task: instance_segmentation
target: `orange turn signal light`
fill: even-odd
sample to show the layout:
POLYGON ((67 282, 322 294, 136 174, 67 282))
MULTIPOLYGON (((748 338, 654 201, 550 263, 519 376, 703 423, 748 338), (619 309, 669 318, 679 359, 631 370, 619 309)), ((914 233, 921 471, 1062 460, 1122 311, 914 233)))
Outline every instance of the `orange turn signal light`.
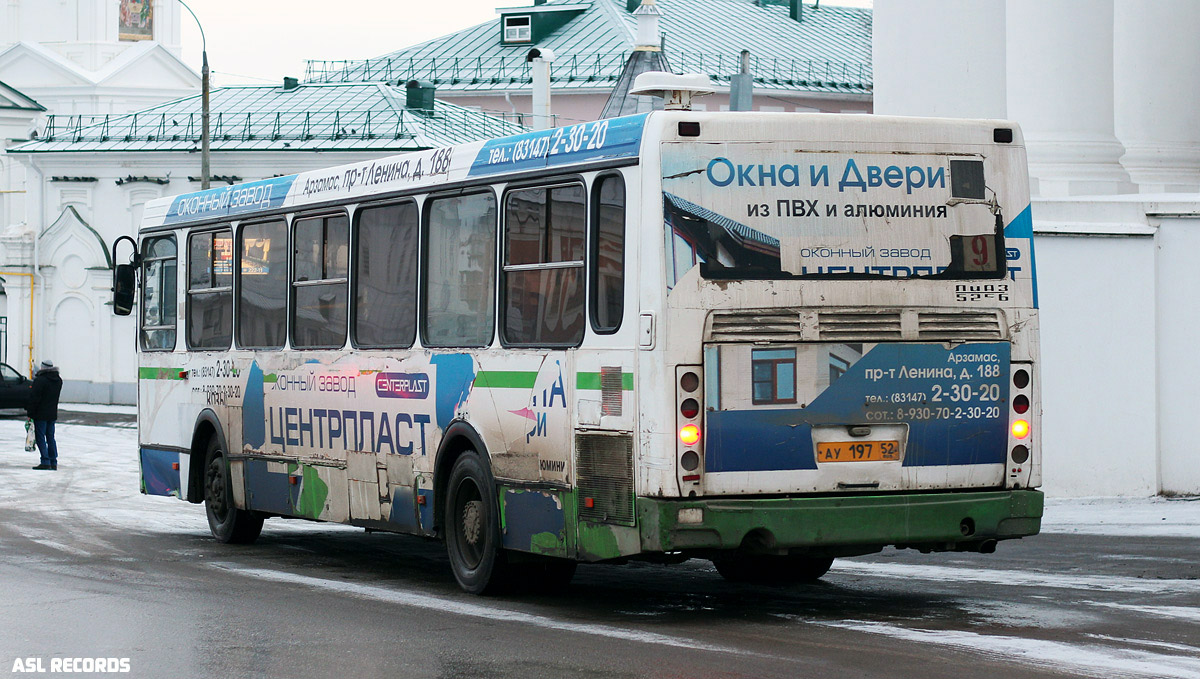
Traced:
POLYGON ((679 437, 681 442, 686 445, 693 445, 700 440, 700 431, 698 426, 694 424, 687 424, 679 430, 679 437))
POLYGON ((1011 426, 1011 430, 1014 437, 1018 439, 1024 439, 1030 434, 1030 425, 1028 421, 1022 419, 1014 420, 1011 426))

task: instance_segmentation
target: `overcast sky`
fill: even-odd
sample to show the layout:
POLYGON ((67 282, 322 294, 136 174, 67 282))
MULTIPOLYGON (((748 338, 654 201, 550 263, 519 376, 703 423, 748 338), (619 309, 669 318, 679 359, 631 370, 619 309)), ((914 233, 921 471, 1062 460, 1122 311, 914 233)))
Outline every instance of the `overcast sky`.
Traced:
MULTIPOLYGON (((214 85, 247 83, 280 82, 285 75, 303 78, 306 59, 341 60, 375 57, 496 18, 496 8, 531 5, 529 0, 186 0, 204 26, 214 85)), ((200 72, 200 36, 195 24, 185 12, 183 20, 183 57, 196 71, 200 72)), ((827 5, 871 6, 870 0, 824 0, 827 5)))

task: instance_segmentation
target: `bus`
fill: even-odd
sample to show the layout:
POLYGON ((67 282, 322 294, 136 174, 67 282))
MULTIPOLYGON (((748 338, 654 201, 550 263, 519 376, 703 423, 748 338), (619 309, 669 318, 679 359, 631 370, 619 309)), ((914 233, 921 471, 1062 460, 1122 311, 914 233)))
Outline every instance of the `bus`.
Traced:
POLYGON ((931 552, 994 550, 998 540, 1035 535, 1042 516, 1037 294, 1026 160, 1020 128, 1010 121, 681 110, 595 121, 162 198, 147 204, 126 281, 137 272, 139 453, 142 492, 204 504, 212 534, 223 543, 251 543, 268 517, 296 517, 441 539, 460 587, 477 594, 520 580, 566 584, 580 562, 711 560, 721 575, 733 581, 802 582, 822 577, 836 558, 875 553, 888 546, 931 552))

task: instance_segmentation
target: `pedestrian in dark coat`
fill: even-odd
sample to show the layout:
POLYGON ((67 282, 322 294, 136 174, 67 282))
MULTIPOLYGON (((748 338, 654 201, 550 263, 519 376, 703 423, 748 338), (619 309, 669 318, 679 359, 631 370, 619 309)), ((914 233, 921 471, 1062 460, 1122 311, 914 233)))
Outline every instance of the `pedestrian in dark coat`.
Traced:
POLYGON ((55 425, 58 413, 58 405, 62 384, 58 369, 51 360, 43 360, 39 366, 32 384, 30 398, 26 409, 29 417, 34 421, 36 444, 40 454, 40 464, 34 467, 35 470, 57 470, 57 449, 55 437, 55 425))

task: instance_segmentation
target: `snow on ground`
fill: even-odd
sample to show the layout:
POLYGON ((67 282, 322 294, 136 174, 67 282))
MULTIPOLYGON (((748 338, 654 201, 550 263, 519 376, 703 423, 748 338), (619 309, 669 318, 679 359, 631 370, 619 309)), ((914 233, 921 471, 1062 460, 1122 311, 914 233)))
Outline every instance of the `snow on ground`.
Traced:
MULTIPOLYGON (((0 420, 0 509, 34 511, 41 509, 57 512, 69 512, 86 521, 104 523, 130 530, 149 532, 185 533, 208 537, 209 531, 204 508, 172 497, 147 496, 140 493, 136 429, 60 424, 56 428, 59 457, 59 471, 37 471, 30 469, 39 462, 38 452, 24 452, 24 420, 0 420)), ((331 530, 363 530, 347 526, 276 520, 266 522, 265 532, 319 532, 331 530)))
POLYGON ((1200 498, 1173 498, 1152 497, 1148 498, 1052 498, 1047 500, 1042 525, 1042 533, 1059 534, 1067 533, 1127 537, 1169 537, 1200 538, 1200 498))
POLYGON ((1013 636, 941 629, 919 629, 868 620, 818 621, 825 626, 883 635, 905 641, 913 641, 978 653, 1008 662, 1018 662, 1057 671, 1067 671, 1087 676, 1112 677, 1141 677, 1193 679, 1200 675, 1200 658, 1163 654, 1128 648, 1114 648, 1090 644, 1078 644, 1013 636))
MULTIPOLYGON (((37 452, 24 452, 24 420, 0 420, 0 474, 6 479, 0 486, 0 507, 59 506, 70 496, 65 509, 87 508, 98 520, 112 524, 155 530, 208 533, 203 508, 171 498, 140 495, 136 429, 60 424, 57 428, 60 462, 60 472, 31 471, 38 461, 37 452)), ((1153 498, 1048 499, 1042 526, 1042 533, 1200 538, 1200 500, 1153 498)), ((268 530, 318 530, 335 526, 277 521, 267 522, 268 530)), ((117 412, 129 406, 90 406, 100 412, 117 412)), ((79 404, 63 404, 64 411, 77 408, 79 404)))
POLYGON ((72 412, 107 413, 127 415, 137 415, 137 406, 129 405, 103 404, 78 403, 60 403, 60 409, 72 412))

